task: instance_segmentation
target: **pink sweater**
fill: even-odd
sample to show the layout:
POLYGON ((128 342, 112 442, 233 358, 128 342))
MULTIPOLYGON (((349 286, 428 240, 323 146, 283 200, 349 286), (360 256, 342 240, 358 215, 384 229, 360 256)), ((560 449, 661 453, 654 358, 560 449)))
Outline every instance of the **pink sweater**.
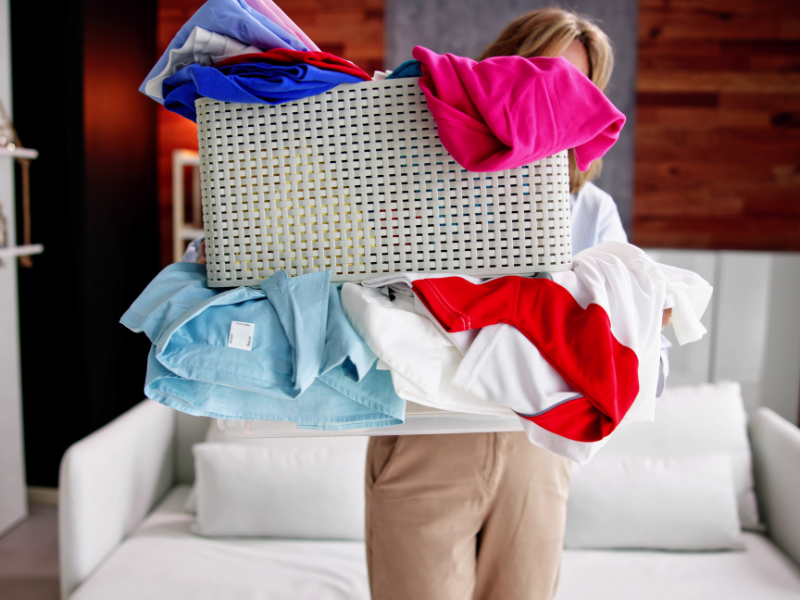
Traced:
POLYGON ((470 171, 498 171, 522 166, 569 148, 574 148, 577 165, 583 172, 588 169, 592 161, 602 156, 616 142, 626 118, 589 79, 564 58, 525 58, 517 56, 493 57, 480 62, 450 54, 440 55, 418 45, 413 51, 413 57, 422 63, 422 76, 418 82, 425 94, 429 109, 435 118, 441 142, 459 164, 470 171))

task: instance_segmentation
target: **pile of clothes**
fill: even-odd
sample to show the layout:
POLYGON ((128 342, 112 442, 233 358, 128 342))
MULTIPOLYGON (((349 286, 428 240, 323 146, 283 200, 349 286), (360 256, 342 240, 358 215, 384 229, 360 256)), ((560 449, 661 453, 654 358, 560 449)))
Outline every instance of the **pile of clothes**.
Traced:
POLYGON ((620 422, 653 421, 660 358, 662 310, 672 308, 675 333, 681 344, 698 340, 706 331, 699 321, 711 297, 711 286, 695 273, 653 262, 643 251, 629 244, 607 242, 575 255, 573 270, 525 277, 509 276, 488 279, 425 273, 399 273, 341 285, 331 284, 328 271, 290 278, 281 270, 255 288, 215 289, 207 287, 204 265, 179 262, 162 270, 125 314, 121 322, 133 331, 146 333, 153 344, 148 361, 145 395, 188 414, 216 417, 291 421, 306 429, 336 430, 397 425, 404 421, 406 400, 434 408, 485 415, 517 414, 531 442, 584 464, 605 444, 620 422))
MULTIPOLYGON (((572 147, 579 168, 584 171, 616 142, 626 118, 590 80, 564 58, 506 56, 492 58, 479 62, 451 54, 439 55, 421 46, 413 50, 414 60, 405 62, 393 71, 375 73, 375 80, 418 77, 444 146, 461 166, 470 171, 499 171, 523 166, 572 147)), ((372 81, 372 77, 351 62, 322 51, 270 0, 208 0, 182 27, 140 87, 140 91, 182 116, 196 121, 195 100, 204 97, 223 102, 279 104, 321 94, 337 86, 372 81)))
MULTIPOLYGON (((699 321, 711 297, 711 286, 694 273, 655 263, 640 249, 622 242, 607 242, 576 254, 572 271, 481 279, 449 274, 396 273, 355 283, 333 284, 327 271, 290 278, 281 270, 255 288, 209 289, 203 264, 177 263, 160 272, 120 320, 124 325, 150 338, 145 395, 188 414, 223 418, 291 421, 305 429, 334 430, 391 426, 404 422, 406 401, 441 409, 488 415, 517 414, 531 442, 585 464, 623 421, 653 420, 661 351, 662 311, 672 309, 674 331, 681 344, 697 340, 706 332, 699 321)), ((413 58, 391 72, 375 74, 375 80, 418 77, 444 146, 465 170, 495 171, 519 167, 572 147, 578 167, 584 170, 614 144, 626 119, 587 78, 563 58, 494 57, 480 62, 416 47, 413 58)), ((209 0, 182 28, 140 88, 142 92, 188 118, 195 119, 194 101, 203 95, 222 102, 281 103, 321 93, 336 86, 371 80, 370 76, 342 58, 321 52, 271 0, 209 0)))

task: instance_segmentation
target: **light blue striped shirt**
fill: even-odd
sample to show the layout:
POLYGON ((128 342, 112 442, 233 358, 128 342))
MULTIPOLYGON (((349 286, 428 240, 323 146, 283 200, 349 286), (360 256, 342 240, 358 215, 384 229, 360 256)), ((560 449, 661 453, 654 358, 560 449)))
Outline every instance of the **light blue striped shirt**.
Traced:
POLYGON ((573 255, 606 241, 628 242, 627 236, 621 222, 616 204, 610 195, 593 184, 589 181, 577 195, 571 193, 570 197, 572 249, 573 255))

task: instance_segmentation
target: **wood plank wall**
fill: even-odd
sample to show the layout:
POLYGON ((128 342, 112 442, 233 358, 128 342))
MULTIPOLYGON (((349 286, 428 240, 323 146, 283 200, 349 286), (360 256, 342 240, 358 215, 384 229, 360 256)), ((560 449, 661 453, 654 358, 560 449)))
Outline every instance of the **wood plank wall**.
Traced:
POLYGON ((634 222, 634 243, 653 247, 800 250, 800 0, 640 0, 640 14, 634 222))
MULTIPOLYGON (((355 63, 369 73, 383 68, 384 46, 384 19, 383 0, 278 0, 279 5, 296 24, 323 50, 343 57, 355 63)), ((158 111, 158 169, 160 224, 160 251, 162 267, 172 262, 172 190, 171 175, 172 153, 174 149, 197 149, 197 131, 194 123, 159 106, 158 111)), ((158 56, 162 54, 178 30, 206 0, 158 0, 158 56)))
MULTIPOLYGON (((800 250, 800 0, 640 0, 637 122, 633 242, 648 247, 800 250)), ((346 57, 369 72, 383 67, 383 0, 282 0, 281 8, 325 50, 346 57)), ((171 155, 173 148, 197 148, 195 124, 159 107, 158 117, 159 189, 162 264, 171 262, 171 155)), ((201 4, 203 0, 158 0, 158 43, 160 54, 181 26, 201 4)))

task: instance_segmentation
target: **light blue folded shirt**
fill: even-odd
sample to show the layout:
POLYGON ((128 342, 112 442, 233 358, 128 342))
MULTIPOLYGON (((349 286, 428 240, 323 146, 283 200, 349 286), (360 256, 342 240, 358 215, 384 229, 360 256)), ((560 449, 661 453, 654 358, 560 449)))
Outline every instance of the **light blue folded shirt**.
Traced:
MULTIPOLYGON (((170 43, 164 53, 139 87, 139 91, 146 95, 145 85, 148 81, 162 73, 169 61, 169 51, 183 47, 195 26, 234 38, 246 44, 267 50, 275 48, 284 48, 302 51, 309 51, 308 47, 294 35, 249 6, 244 0, 207 0, 182 27, 170 43)), ((163 104, 163 98, 152 98, 163 104)))
POLYGON ((154 344, 149 356, 145 395, 185 413, 216 417, 295 421, 300 428, 341 429, 395 425, 403 422, 406 403, 395 394, 389 372, 375 370, 376 358, 350 324, 342 311, 338 287, 330 285, 330 273, 326 271, 290 278, 281 270, 256 288, 211 289, 206 286, 205 265, 178 262, 164 269, 148 286, 120 320, 133 331, 146 333, 154 344), (229 347, 233 322, 250 324, 251 350, 229 347))

